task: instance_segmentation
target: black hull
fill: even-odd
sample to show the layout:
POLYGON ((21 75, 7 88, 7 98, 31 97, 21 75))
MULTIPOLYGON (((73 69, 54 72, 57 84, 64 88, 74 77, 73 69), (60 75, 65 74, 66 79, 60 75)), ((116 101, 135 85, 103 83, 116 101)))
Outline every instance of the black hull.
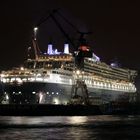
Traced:
MULTIPOLYGON (((70 101, 71 97, 72 89, 72 85, 61 84, 55 83, 50 83, 32 82, 26 82, 19 85, 15 83, 13 84, 3 84, 3 103, 18 104, 60 104, 66 104, 70 101), (8 99, 6 99, 6 96, 8 96, 8 99)), ((94 103, 98 102, 97 104, 102 101, 105 102, 117 100, 120 100, 129 101, 129 94, 123 93, 123 92, 107 90, 99 89, 88 88, 89 97, 94 97, 94 103), (124 98, 120 99, 121 95, 124 98)), ((81 93, 81 90, 78 90, 78 95, 83 96, 81 93)))
POLYGON ((42 103, 49 104, 65 104, 70 100, 71 94, 71 86, 69 85, 58 84, 52 83, 43 83, 27 82, 20 85, 14 84, 4 84, 3 86, 4 94, 8 95, 9 99, 9 103, 27 104, 29 103, 30 104, 42 103))
POLYGON ((42 104, 26 104, 22 105, 12 104, 12 105, 7 104, 5 105, 0 105, 0 115, 3 116, 79 116, 96 115, 101 115, 102 113, 102 112, 99 106, 94 105, 94 106, 76 105, 54 105, 46 104, 48 105, 42 104))
MULTIPOLYGON (((140 115, 140 112, 139 107, 140 109, 140 104, 138 103, 127 103, 125 104, 112 104, 96 105, 59 105, 41 104, 20 104, 22 105, 16 104, 5 104, 7 105, 0 104, 0 115, 3 116, 84 116, 103 115, 140 115)), ((5 127, 8 127, 9 129, 9 125, 5 127)))

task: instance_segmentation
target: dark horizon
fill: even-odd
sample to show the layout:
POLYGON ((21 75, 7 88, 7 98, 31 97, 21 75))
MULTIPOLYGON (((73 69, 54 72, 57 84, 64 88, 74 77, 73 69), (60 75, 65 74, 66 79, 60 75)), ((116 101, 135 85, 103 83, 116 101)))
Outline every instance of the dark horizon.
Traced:
MULTIPOLYGON (((83 31, 92 31, 93 33, 88 38, 91 42, 94 53, 101 58, 102 61, 108 63, 117 58, 122 67, 139 70, 140 69, 139 56, 139 48, 140 44, 139 40, 140 30, 140 22, 139 15, 140 11, 139 6, 139 2, 111 2, 113 1, 100 2, 87 0, 86 2, 78 1, 73 2, 60 0, 58 3, 56 0, 48 1, 32 1, 34 0, 20 2, 15 0, 13 1, 1 2, 0 10, 1 20, 0 24, 1 30, 1 41, 0 64, 0 70, 6 69, 10 69, 11 67, 18 66, 23 63, 27 55, 27 49, 31 44, 31 40, 33 28, 42 17, 47 10, 55 9, 60 8, 62 14, 67 18, 79 29, 83 31)), ((57 48, 62 50, 62 45, 60 48, 61 41, 65 41, 64 37, 61 33, 57 33, 55 33, 60 31, 54 27, 56 25, 48 25, 52 22, 42 25, 41 29, 38 35, 39 40, 39 44, 42 49, 47 49, 47 44, 52 36, 57 48), (57 30, 51 32, 50 28, 57 30), (53 35, 53 34, 57 34, 54 37, 53 35)), ((71 32, 72 28, 67 30, 71 32)), ((67 28, 67 24, 63 26, 67 28)), ((75 39, 75 35, 71 37, 75 39)))

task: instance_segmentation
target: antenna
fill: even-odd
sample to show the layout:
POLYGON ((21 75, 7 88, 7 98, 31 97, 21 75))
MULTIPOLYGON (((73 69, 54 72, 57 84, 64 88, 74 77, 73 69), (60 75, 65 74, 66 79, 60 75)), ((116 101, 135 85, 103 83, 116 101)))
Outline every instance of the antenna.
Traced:
POLYGON ((32 42, 33 42, 33 46, 35 55, 35 60, 38 60, 38 55, 37 51, 36 40, 33 39, 32 42))
POLYGON ((39 49, 37 46, 37 39, 36 39, 38 27, 36 27, 32 30, 35 31, 32 33, 34 33, 32 41, 35 55, 35 60, 38 60, 38 54, 37 47, 39 49))

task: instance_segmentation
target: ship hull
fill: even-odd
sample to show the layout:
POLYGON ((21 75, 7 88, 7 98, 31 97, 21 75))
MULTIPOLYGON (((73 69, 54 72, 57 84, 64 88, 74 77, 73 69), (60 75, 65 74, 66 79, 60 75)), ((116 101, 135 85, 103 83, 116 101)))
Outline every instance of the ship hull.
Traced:
MULTIPOLYGON (((38 103, 47 104, 68 104, 73 94, 72 87, 72 85, 62 84, 54 83, 50 83, 32 82, 24 82, 26 83, 18 84, 13 84, 5 83, 3 86, 3 96, 7 103, 24 104, 34 104, 38 103), (5 97, 8 96, 8 98, 5 97)), ((98 89, 90 87, 87 87, 89 96, 89 97, 93 99, 95 104, 101 102, 103 103, 113 101, 120 100, 122 100, 120 99, 129 101, 131 96, 132 97, 133 97, 133 93, 129 94, 119 91, 108 90, 102 89, 98 89)), ((80 90, 79 88, 77 93, 79 96, 83 96, 81 88, 80 90)))

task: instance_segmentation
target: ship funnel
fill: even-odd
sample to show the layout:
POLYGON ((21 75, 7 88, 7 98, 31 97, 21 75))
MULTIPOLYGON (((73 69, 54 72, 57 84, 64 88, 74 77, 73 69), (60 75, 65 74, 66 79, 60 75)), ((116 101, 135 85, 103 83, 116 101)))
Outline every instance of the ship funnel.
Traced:
POLYGON ((48 45, 48 48, 47 53, 49 54, 53 54, 53 46, 50 42, 48 45))
POLYGON ((67 43, 65 44, 64 45, 64 52, 65 54, 69 54, 69 44, 67 43))

